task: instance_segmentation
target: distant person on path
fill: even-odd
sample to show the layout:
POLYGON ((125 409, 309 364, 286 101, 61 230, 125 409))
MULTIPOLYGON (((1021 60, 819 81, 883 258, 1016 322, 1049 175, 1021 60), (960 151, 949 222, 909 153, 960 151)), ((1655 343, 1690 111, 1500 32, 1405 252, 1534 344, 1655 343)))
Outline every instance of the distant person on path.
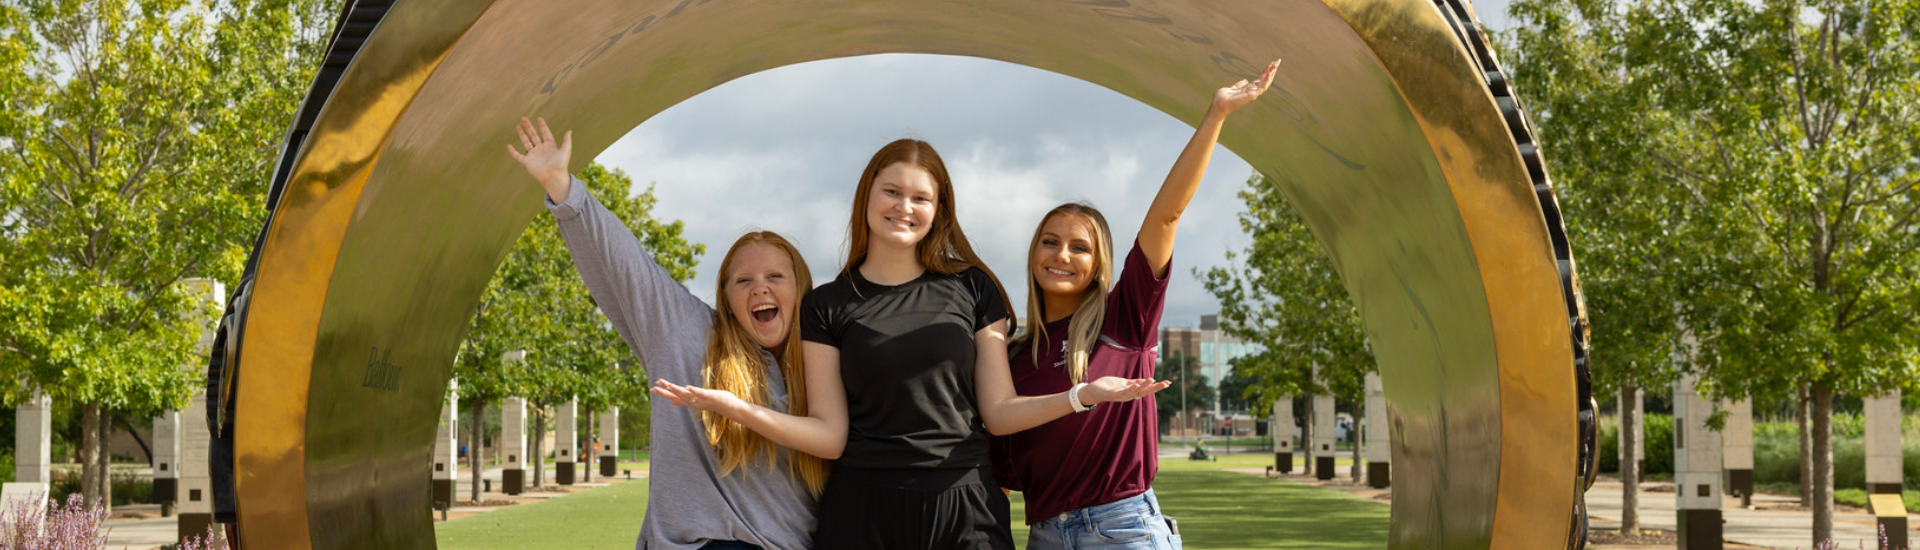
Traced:
POLYGON ((1167 386, 1148 379, 1103 378, 1076 396, 1064 391, 1042 397, 1016 397, 1005 356, 1011 306, 999 282, 976 255, 956 220, 954 188, 941 158, 927 142, 903 138, 886 145, 872 156, 857 185, 850 222, 851 247, 839 277, 806 295, 801 319, 810 389, 821 390, 812 418, 763 418, 759 411, 736 408, 723 392, 659 381, 654 392, 678 403, 724 413, 784 444, 837 461, 821 500, 820 525, 814 541, 819 548, 841 550, 1013 549, 1007 497, 998 487, 988 462, 990 434, 1012 433, 1072 413, 1071 397, 1090 403, 1135 399, 1167 386))
MULTIPOLYGON (((556 142, 545 122, 522 119, 518 127, 521 149, 508 145, 510 157, 521 163, 546 191, 548 211, 552 212, 582 278, 596 302, 653 378, 703 381, 707 386, 732 392, 736 401, 777 413, 810 414, 808 381, 802 372, 797 319, 801 297, 812 285, 803 257, 787 240, 771 232, 751 232, 734 242, 721 263, 714 307, 705 305, 654 261, 628 227, 591 195, 585 183, 570 175, 571 134, 556 142)), ((827 466, 821 459, 783 447, 721 416, 656 402, 652 403, 650 499, 635 547, 640 550, 722 549, 808 550, 815 525, 816 496, 826 482, 827 466)))
MULTIPOLYGON (((1112 279, 1113 241, 1105 217, 1085 202, 1062 204, 1043 216, 1030 243, 1027 270, 1029 330, 1013 340, 1010 351, 1013 382, 1020 396, 1082 392, 1087 380, 1104 377, 1149 378, 1154 375, 1156 342, 1179 219, 1199 186, 1227 114, 1256 100, 1271 84, 1280 62, 1275 60, 1255 82, 1242 81, 1217 91, 1207 112, 1151 204, 1117 282, 1112 279)), ((1157 402, 1151 398, 1076 409, 1076 413, 1028 430, 993 439, 995 478, 1007 489, 1023 491, 1029 536, 1026 548, 1034 550, 1101 548, 1177 549, 1183 544, 1167 521, 1152 490, 1158 455, 1157 402)))

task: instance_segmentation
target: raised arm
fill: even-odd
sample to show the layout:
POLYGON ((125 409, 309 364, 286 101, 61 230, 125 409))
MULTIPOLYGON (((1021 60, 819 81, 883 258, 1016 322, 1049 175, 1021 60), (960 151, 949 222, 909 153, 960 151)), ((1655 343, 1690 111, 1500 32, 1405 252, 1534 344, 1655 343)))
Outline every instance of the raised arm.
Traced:
POLYGON ((766 437, 773 442, 823 459, 832 460, 839 458, 846 445, 848 429, 847 406, 845 392, 840 375, 839 350, 829 345, 812 342, 802 342, 807 380, 808 416, 795 416, 745 402, 727 391, 674 384, 663 379, 656 382, 653 393, 669 400, 672 404, 718 413, 766 437))
POLYGON ((1173 250, 1178 223, 1203 177, 1226 117, 1232 112, 1256 99, 1271 85, 1281 61, 1275 59, 1255 82, 1243 81, 1217 91, 1202 121, 1176 161, 1149 209, 1138 235, 1138 243, 1156 279, 1165 278, 1173 250))
MULTIPOLYGON (((983 422, 992 435, 1006 435, 1026 430, 1074 413, 1069 396, 1073 390, 1042 396, 1018 396, 1013 382, 1007 354, 1007 322, 1002 320, 976 332, 976 363, 975 390, 983 422)), ((1156 382, 1150 379, 1127 379, 1109 376, 1090 381, 1079 389, 1079 400, 1084 406, 1137 399, 1169 387, 1170 381, 1156 382)))
POLYGON ((600 308, 652 376, 688 376, 687 365, 698 365, 697 358, 704 354, 702 342, 688 335, 701 332, 712 323, 713 311, 658 265, 626 224, 593 197, 584 182, 576 184, 568 169, 571 146, 570 131, 564 140, 556 142, 543 119, 537 125, 523 118, 517 128, 525 153, 508 144, 508 151, 547 192, 547 207, 553 215, 579 275, 600 308))

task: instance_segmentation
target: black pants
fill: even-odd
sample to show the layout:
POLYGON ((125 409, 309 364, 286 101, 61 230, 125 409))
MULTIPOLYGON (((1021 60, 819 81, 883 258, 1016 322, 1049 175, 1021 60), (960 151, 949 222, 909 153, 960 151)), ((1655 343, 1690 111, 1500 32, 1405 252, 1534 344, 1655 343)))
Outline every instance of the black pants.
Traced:
POLYGON ((871 469, 835 466, 818 506, 818 526, 814 538, 815 548, 842 550, 1011 550, 1015 548, 1010 531, 1009 502, 987 468, 967 469, 871 469))

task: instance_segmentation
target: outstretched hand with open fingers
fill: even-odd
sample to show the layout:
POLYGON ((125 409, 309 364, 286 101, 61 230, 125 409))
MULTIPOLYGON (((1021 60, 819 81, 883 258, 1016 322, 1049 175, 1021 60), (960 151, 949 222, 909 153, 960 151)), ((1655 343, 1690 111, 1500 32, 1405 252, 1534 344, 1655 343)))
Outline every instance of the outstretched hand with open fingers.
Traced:
POLYGON ((732 393, 727 391, 675 384, 663 378, 657 380, 650 391, 654 394, 668 400, 671 404, 706 411, 725 413, 739 406, 742 402, 732 393))
POLYGON ((564 201, 571 184, 569 165, 572 146, 571 131, 565 132, 560 140, 555 139, 544 118, 537 118, 531 121, 523 116, 516 128, 520 141, 520 149, 511 144, 507 146, 510 157, 520 163, 542 186, 554 203, 564 201))
POLYGON ((1090 381, 1087 386, 1081 390, 1080 401, 1084 404, 1131 401, 1157 392, 1171 386, 1171 381, 1155 381, 1151 379, 1129 379, 1107 376, 1090 381))
POLYGON ((1276 59, 1266 67, 1260 76, 1255 81, 1242 80, 1231 86, 1219 89, 1215 94, 1213 100, 1213 106, 1225 113, 1231 112, 1252 102, 1265 92, 1272 84, 1281 60, 1276 59))

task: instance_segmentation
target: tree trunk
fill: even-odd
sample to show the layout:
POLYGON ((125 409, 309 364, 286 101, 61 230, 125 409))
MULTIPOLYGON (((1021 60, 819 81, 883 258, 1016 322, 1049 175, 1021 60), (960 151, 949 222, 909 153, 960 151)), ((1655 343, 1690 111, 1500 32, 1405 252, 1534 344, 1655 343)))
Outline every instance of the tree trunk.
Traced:
POLYGON ((1302 426, 1302 445, 1298 448, 1304 452, 1304 464, 1303 471, 1304 475, 1311 478, 1315 474, 1314 469, 1315 465, 1314 454, 1314 438, 1315 410, 1311 404, 1310 395, 1305 416, 1306 420, 1302 426))
POLYGON ((1802 506, 1812 507, 1813 460, 1812 455, 1813 444, 1811 419, 1810 396, 1808 388, 1798 388, 1798 407, 1797 418, 1799 441, 1799 501, 1802 506))
POLYGON ((469 422, 470 434, 468 441, 467 460, 469 464, 470 484, 472 499, 477 505, 482 499, 482 479, 483 475, 482 462, 480 456, 482 448, 484 409, 486 401, 482 399, 470 399, 470 406, 473 413, 473 419, 469 422))
POLYGON ((531 435, 532 447, 532 453, 531 457, 534 471, 532 487, 537 488, 544 486, 543 478, 545 450, 544 446, 545 422, 544 407, 537 407, 534 416, 534 430, 531 435))
POLYGON ((1831 438, 1832 402, 1833 398, 1831 390, 1824 382, 1815 381, 1811 389, 1812 402, 1811 407, 1813 473, 1812 477, 1813 541, 1816 546, 1832 537, 1834 506, 1834 474, 1831 438))
MULTIPOLYGON (((1354 427, 1348 431, 1351 437, 1353 463, 1350 469, 1350 476, 1357 485, 1362 482, 1364 462, 1362 452, 1364 417, 1363 411, 1355 414, 1354 427)), ((1364 411, 1364 402, 1362 400, 1360 410, 1364 411)))
POLYGON ((99 484, 100 506, 104 513, 110 513, 112 505, 111 452, 111 435, 113 431, 112 424, 113 414, 109 408, 102 406, 100 410, 100 420, 98 426, 101 449, 98 455, 98 465, 100 473, 99 484))
POLYGON ((80 449, 82 472, 81 488, 85 505, 90 508, 98 506, 108 497, 104 489, 108 484, 102 482, 106 477, 106 473, 101 467, 99 457, 105 453, 105 445, 101 437, 100 425, 103 421, 103 406, 89 403, 83 406, 80 449))
POLYGON ((1619 466, 1623 489, 1620 533, 1629 536, 1637 536, 1641 533, 1637 508, 1641 465, 1635 457, 1635 450, 1639 447, 1642 420, 1637 413, 1639 408, 1634 406, 1640 398, 1638 385, 1630 379, 1621 384, 1619 399, 1619 466))

